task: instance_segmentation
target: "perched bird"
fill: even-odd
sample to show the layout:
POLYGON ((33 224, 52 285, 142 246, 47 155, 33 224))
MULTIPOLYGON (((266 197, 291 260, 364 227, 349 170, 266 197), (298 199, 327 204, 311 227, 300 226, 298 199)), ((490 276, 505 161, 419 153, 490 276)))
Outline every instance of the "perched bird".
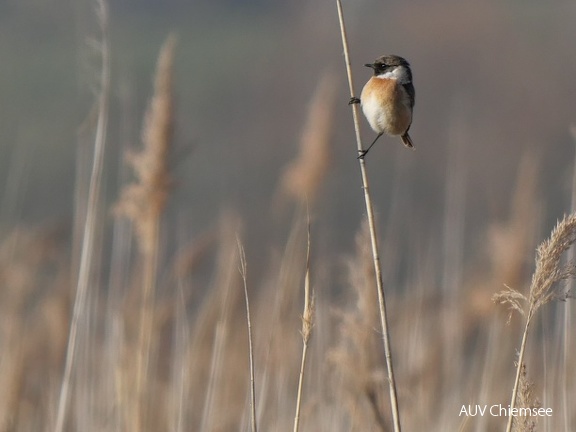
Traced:
POLYGON ((381 136, 385 133, 392 136, 400 136, 404 145, 409 148, 414 147, 408 132, 412 122, 413 107, 415 103, 415 91, 412 81, 412 75, 409 63, 404 58, 394 55, 387 55, 377 58, 373 63, 364 65, 373 69, 374 73, 363 88, 360 100, 353 97, 349 103, 361 103, 362 110, 371 127, 378 135, 369 147, 360 154, 359 158, 363 158, 381 136))

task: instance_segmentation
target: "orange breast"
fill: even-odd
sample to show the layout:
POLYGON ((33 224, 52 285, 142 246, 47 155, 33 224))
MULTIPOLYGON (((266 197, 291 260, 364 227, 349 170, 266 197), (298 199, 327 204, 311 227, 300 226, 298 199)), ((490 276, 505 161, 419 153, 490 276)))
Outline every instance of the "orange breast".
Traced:
POLYGON ((385 132, 391 135, 400 135, 404 134, 411 124, 412 118, 409 97, 404 88, 395 80, 372 77, 365 86, 361 95, 362 107, 365 115, 372 128, 378 133, 385 132))

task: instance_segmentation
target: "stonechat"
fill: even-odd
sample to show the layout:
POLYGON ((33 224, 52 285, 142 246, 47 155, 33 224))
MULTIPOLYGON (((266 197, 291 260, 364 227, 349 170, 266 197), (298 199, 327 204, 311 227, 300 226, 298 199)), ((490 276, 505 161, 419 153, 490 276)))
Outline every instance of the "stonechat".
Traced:
POLYGON ((412 74, 409 63, 402 57, 394 55, 386 55, 376 59, 373 63, 364 65, 373 69, 373 75, 367 82, 362 91, 360 100, 353 97, 349 103, 360 103, 364 114, 373 130, 378 134, 369 147, 360 154, 359 158, 363 158, 381 136, 385 133, 392 136, 400 136, 404 145, 409 148, 414 147, 408 132, 412 122, 413 107, 415 103, 415 91, 412 81, 412 74))

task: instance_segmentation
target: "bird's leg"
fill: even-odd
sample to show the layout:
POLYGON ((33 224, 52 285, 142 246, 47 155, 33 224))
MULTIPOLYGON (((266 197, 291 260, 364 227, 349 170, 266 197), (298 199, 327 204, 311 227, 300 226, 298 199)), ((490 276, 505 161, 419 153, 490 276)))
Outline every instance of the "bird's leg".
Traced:
POLYGON ((359 98, 355 97, 351 97, 348 103, 348 105, 359 104, 361 103, 361 100, 359 98))
POLYGON ((383 132, 382 132, 378 134, 374 140, 366 150, 359 150, 359 154, 358 159, 363 159, 376 142, 383 134, 383 132))

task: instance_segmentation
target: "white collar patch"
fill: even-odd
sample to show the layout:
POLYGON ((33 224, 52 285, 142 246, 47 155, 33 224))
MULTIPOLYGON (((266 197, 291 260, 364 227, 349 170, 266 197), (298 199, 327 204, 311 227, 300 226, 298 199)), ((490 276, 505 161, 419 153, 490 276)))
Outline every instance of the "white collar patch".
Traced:
POLYGON ((406 68, 403 65, 397 66, 391 70, 387 71, 384 73, 376 76, 377 78, 386 79, 392 79, 397 80, 400 84, 405 84, 409 83, 409 77, 406 68))

